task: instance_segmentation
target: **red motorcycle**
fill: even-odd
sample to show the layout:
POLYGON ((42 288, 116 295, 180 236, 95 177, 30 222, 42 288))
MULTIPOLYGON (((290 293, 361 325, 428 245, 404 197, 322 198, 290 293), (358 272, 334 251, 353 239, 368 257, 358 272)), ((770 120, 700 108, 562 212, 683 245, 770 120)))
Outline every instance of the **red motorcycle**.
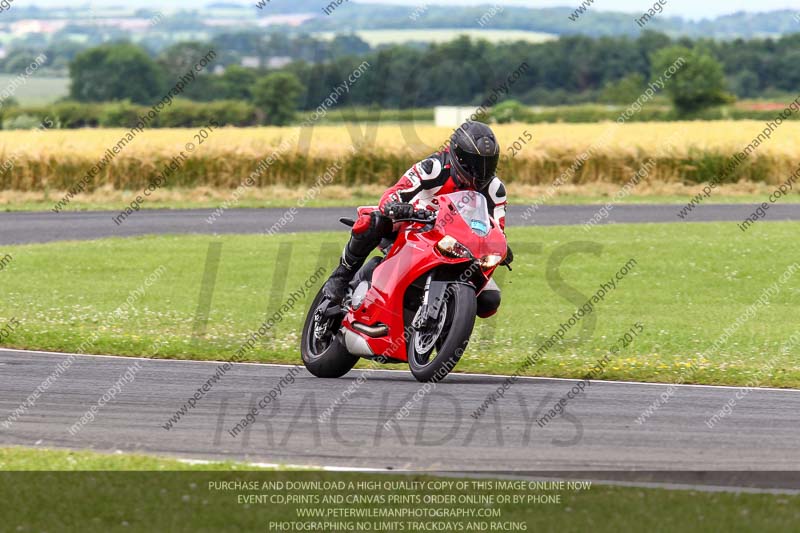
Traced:
MULTIPOLYGON (((420 382, 438 382, 452 370, 466 349, 475 323, 478 293, 486 286, 497 266, 504 262, 507 251, 506 237, 500 227, 489 215, 485 198, 474 190, 438 196, 438 211, 416 210, 412 218, 396 220, 397 238, 380 249, 386 256, 371 258, 356 274, 341 305, 333 305, 320 291, 311 305, 302 333, 301 355, 306 368, 315 376, 326 378, 341 377, 351 370, 361 357, 385 363, 408 363, 412 374, 420 382)), ((342 223, 352 226, 354 221, 341 218, 342 223)), ((360 213, 376 208, 358 208, 360 213)))

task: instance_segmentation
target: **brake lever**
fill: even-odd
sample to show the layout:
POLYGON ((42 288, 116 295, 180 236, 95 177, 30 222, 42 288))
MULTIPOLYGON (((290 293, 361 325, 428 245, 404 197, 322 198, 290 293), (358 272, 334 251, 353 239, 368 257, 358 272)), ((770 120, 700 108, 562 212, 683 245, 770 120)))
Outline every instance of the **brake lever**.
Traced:
POLYGON ((392 220, 396 223, 401 222, 415 222, 425 224, 429 224, 433 222, 433 219, 413 218, 404 218, 402 219, 394 219, 392 220))

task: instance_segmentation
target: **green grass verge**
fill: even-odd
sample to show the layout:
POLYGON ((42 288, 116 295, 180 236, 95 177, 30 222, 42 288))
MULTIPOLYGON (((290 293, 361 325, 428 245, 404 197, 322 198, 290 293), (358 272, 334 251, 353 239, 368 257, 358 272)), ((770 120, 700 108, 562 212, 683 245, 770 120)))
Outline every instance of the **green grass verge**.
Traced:
MULTIPOLYGON (((684 206, 692 197, 684 195, 663 195, 653 194, 628 196, 618 200, 608 197, 593 195, 581 195, 563 194, 547 200, 546 205, 604 205, 609 202, 613 205, 626 204, 644 205, 649 204, 673 204, 677 206, 684 206)), ((736 195, 717 195, 708 203, 715 204, 760 204, 768 199, 766 194, 738 194, 736 195)), ((528 205, 535 200, 525 201, 521 200, 510 201, 511 204, 528 205)), ((800 203, 800 196, 792 197, 783 203, 800 203)))
POLYGON ((244 463, 232 462, 213 462, 197 464, 190 464, 175 459, 138 454, 119 453, 111 454, 82 451, 39 449, 16 447, 0 448, 0 471, 159 471, 244 471, 263 470, 244 463))
MULTIPOLYGON (((644 205, 649 204, 673 204, 677 206, 684 206, 690 198, 683 195, 661 195, 629 196, 617 201, 610 198, 594 195, 575 195, 563 194, 547 200, 547 205, 604 205, 611 201, 613 205, 626 204, 644 205)), ((142 210, 161 209, 215 209, 221 206, 225 200, 178 200, 153 198, 142 206, 142 210)), ((331 207, 352 207, 360 205, 374 205, 377 201, 377 195, 373 193, 355 194, 347 198, 313 198, 303 205, 308 208, 331 207)), ((104 201, 85 200, 78 198, 72 201, 64 211, 103 211, 118 212, 129 206, 135 195, 131 194, 128 202, 120 200, 104 201)), ((297 200, 277 196, 267 199, 254 199, 242 198, 234 208, 288 208, 297 206, 297 200)), ((0 211, 11 212, 49 211, 53 206, 55 198, 44 200, 24 200, 6 204, 0 204, 0 211)), ((715 195, 712 204, 759 204, 767 200, 765 194, 741 194, 737 195, 715 195)), ((514 198, 509 202, 513 205, 526 206, 536 202, 537 198, 514 198)), ((782 204, 800 203, 800 196, 781 201, 782 204)))
MULTIPOLYGON (((607 364, 602 379, 672 382, 683 376, 694 383, 800 387, 799 346, 787 347, 787 340, 800 330, 796 315, 800 273, 796 273, 749 319, 744 320, 716 350, 708 350, 797 259, 797 223, 759 223, 743 235, 732 222, 711 224, 660 224, 599 226, 588 232, 579 227, 510 228, 509 237, 516 254, 515 271, 497 273, 505 294, 499 315, 487 321, 479 321, 469 349, 458 365, 457 371, 511 373, 632 257, 638 264, 597 306, 590 319, 583 319, 526 372, 533 376, 582 377, 638 321, 645 330, 607 364), (560 261, 560 281, 545 272, 560 261), (693 363, 697 372, 686 374, 693 363)), ((13 260, 0 274, 4 295, 0 305, 0 327, 14 316, 21 325, 2 342, 9 347, 72 351, 112 354, 184 359, 222 360, 230 358, 255 330, 320 266, 331 269, 347 236, 341 233, 264 236, 165 236, 6 247, 13 260), (206 331, 198 337, 197 317, 207 253, 211 242, 222 242, 221 257, 212 296, 206 331), (114 321, 114 311, 161 265, 164 275, 114 321), (95 334, 96 342, 85 344, 95 334)), ((249 361, 299 363, 298 345, 301 326, 309 299, 303 297, 247 356, 249 361)))
MULTIPOLYGON (((0 448, 0 461, 7 470, 29 470, 32 465, 50 472, 0 472, 0 511, 4 531, 147 531, 276 531, 270 522, 319 523, 323 520, 298 517, 298 509, 499 509, 500 518, 457 519, 451 518, 403 519, 369 518, 373 530, 382 523, 385 531, 414 531, 408 523, 448 525, 462 524, 460 529, 437 529, 433 531, 485 531, 489 529, 468 528, 470 522, 516 523, 526 531, 594 532, 647 531, 655 533, 679 531, 696 532, 794 531, 800 516, 800 496, 688 491, 590 485, 583 490, 476 489, 468 479, 451 477, 374 475, 342 473, 271 471, 209 472, 209 465, 189 466, 170 460, 137 456, 0 448), (324 496, 383 497, 385 501, 359 504, 245 503, 238 498, 264 495, 315 497, 322 501, 324 496), (461 503, 388 504, 388 497, 464 497, 469 495, 494 496, 490 504, 461 503), (467 482, 467 488, 427 488, 382 487, 384 483, 467 482), (262 484, 293 483, 339 483, 341 487, 270 490, 262 484), (498 496, 550 496, 551 503, 497 503, 498 496), (259 489, 221 490, 222 481, 258 483, 259 489), (379 489, 359 489, 358 483, 381 483, 379 489), (147 468, 146 472, 110 472, 109 467, 120 470, 147 468)), ((327 518, 328 522, 349 523, 368 523, 362 518, 327 518)), ((348 531, 330 527, 311 531, 348 531)))
MULTIPOLYGON (((159 200, 154 197, 141 207, 142 210, 163 209, 216 209, 222 206, 225 200, 159 200)), ((107 211, 115 214, 129 206, 136 197, 132 193, 130 201, 89 201, 77 199, 70 203, 64 212, 85 211, 107 211)), ((375 205, 379 199, 374 194, 368 195, 364 194, 342 199, 338 198, 316 198, 307 202, 304 206, 309 208, 332 207, 352 207, 360 205, 375 205)), ((297 207, 298 201, 279 197, 274 197, 269 199, 251 199, 243 198, 230 209, 241 208, 284 208, 297 207)), ((56 200, 51 200, 22 201, 4 205, 0 205, 0 211, 10 212, 33 211, 49 211, 53 206, 56 200)))

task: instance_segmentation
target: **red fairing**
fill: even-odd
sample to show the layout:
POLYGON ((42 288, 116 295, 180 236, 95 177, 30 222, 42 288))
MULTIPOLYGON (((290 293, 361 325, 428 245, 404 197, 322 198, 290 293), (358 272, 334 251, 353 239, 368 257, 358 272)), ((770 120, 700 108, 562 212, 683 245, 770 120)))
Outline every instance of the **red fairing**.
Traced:
POLYGON ((371 213, 379 208, 372 206, 368 206, 364 207, 358 207, 358 217, 351 231, 355 234, 362 234, 368 230, 370 226, 371 222, 371 213))
MULTIPOLYGON (((449 264, 470 263, 472 259, 452 258, 442 255, 436 248, 436 244, 447 234, 467 246, 476 258, 492 254, 505 256, 507 248, 505 236, 495 220, 486 236, 478 236, 458 213, 451 209, 453 205, 449 198, 443 196, 434 229, 428 230, 420 223, 403 223, 397 239, 388 255, 375 270, 372 279, 372 285, 358 310, 348 312, 343 322, 344 327, 365 339, 375 355, 384 355, 400 361, 407 361, 406 335, 403 314, 404 295, 410 285, 437 267, 449 264), (382 323, 389 327, 389 334, 383 337, 373 338, 358 332, 352 325, 355 321, 372 327, 382 323)), ((483 282, 476 290, 482 289, 492 275, 494 268, 483 271, 483 282)))

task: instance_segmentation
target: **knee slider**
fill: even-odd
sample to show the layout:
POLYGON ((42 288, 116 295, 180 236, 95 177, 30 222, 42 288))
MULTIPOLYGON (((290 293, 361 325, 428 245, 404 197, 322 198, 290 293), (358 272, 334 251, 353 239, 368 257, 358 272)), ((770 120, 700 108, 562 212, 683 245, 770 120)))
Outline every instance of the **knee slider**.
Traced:
POLYGON ((493 290, 491 291, 485 291, 478 295, 477 302, 477 313, 480 318, 488 318, 496 313, 501 303, 501 295, 500 291, 493 290))

